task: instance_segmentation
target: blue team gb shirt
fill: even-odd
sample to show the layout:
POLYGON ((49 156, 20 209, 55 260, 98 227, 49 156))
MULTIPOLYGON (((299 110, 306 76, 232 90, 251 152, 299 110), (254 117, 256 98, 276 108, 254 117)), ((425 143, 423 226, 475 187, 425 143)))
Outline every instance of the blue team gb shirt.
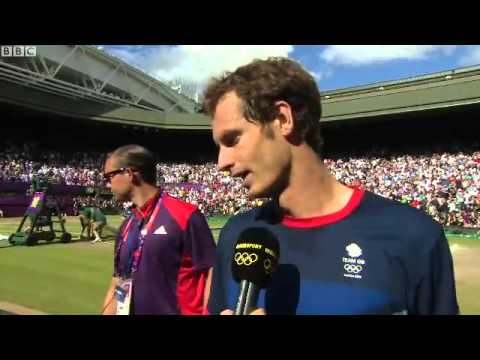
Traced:
POLYGON ((279 266, 266 289, 261 291, 258 306, 266 309, 267 314, 457 314, 459 310, 456 295, 452 257, 442 227, 426 214, 413 208, 359 189, 354 189, 354 193, 345 208, 334 214, 310 219, 276 218, 273 202, 231 218, 222 231, 218 242, 216 263, 214 267, 209 307, 210 314, 218 314, 225 309, 235 309, 240 286, 233 280, 231 273, 231 262, 235 244, 240 233, 248 227, 265 227, 277 236, 280 246, 279 266))

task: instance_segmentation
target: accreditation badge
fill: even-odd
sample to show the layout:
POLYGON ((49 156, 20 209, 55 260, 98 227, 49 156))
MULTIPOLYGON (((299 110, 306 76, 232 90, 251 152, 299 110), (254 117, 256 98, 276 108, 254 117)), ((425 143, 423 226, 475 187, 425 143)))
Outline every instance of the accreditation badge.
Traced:
POLYGON ((117 308, 116 315, 130 315, 130 309, 132 290, 133 284, 131 278, 129 279, 122 279, 116 287, 115 290, 115 295, 117 304, 117 308))

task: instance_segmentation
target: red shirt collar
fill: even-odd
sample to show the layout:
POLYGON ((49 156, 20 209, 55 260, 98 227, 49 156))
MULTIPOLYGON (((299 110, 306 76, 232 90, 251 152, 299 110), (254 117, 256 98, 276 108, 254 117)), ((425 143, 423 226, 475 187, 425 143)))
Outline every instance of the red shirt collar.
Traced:
POLYGON ((161 191, 157 191, 157 193, 151 198, 140 208, 133 208, 132 211, 135 215, 138 220, 141 220, 148 217, 152 214, 156 204, 158 200, 161 195, 161 191))
POLYGON ((317 217, 309 218, 297 218, 286 216, 283 217, 282 224, 288 227, 297 228, 310 228, 328 225, 339 221, 349 216, 352 212, 358 208, 364 195, 364 190, 356 187, 351 187, 354 191, 346 206, 342 209, 334 213, 317 217))

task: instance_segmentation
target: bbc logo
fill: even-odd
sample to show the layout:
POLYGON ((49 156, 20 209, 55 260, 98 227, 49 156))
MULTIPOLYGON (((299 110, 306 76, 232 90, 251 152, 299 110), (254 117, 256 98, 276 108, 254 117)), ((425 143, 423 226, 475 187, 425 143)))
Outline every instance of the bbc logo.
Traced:
POLYGON ((36 55, 36 46, 23 46, 15 45, 13 46, 2 46, 0 47, 1 51, 1 57, 35 57, 36 55))

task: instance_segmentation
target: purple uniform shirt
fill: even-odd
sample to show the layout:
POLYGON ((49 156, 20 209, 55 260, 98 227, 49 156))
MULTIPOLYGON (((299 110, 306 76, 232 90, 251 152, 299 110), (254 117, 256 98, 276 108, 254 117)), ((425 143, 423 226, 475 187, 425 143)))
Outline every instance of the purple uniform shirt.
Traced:
MULTIPOLYGON (((164 192, 157 215, 152 220, 151 226, 145 239, 142 253, 137 271, 132 274, 133 288, 131 314, 194 314, 201 313, 201 307, 203 303, 203 294, 207 270, 215 263, 215 244, 210 230, 204 217, 195 206, 172 197, 164 192)), ((128 271, 129 255, 129 247, 135 249, 138 244, 142 221, 141 215, 132 214, 122 225, 115 243, 116 254, 120 245, 119 256, 115 256, 114 265, 114 276, 122 276, 128 271), (128 241, 123 243, 125 234, 128 233, 128 241)), ((157 203, 158 196, 149 201, 157 203)), ((151 206, 151 211, 155 215, 155 206, 151 206)))

